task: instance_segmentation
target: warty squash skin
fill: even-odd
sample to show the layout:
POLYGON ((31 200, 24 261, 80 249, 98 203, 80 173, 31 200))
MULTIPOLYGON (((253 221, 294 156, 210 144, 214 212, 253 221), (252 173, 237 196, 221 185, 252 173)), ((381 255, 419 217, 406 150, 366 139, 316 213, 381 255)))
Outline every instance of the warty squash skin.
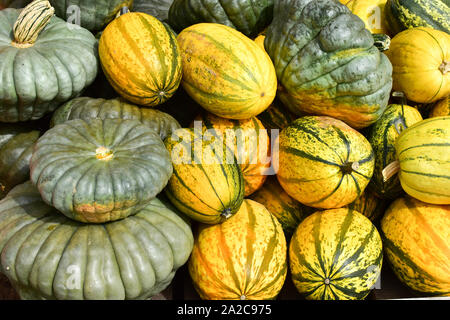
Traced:
POLYGON ((103 70, 108 80, 112 86, 122 97, 135 104, 152 107, 162 104, 171 98, 180 85, 182 73, 180 52, 175 35, 170 28, 155 18, 147 14, 138 12, 131 12, 122 15, 111 22, 102 33, 99 43, 99 54, 103 70))
POLYGON ((436 205, 425 203, 407 196, 398 199, 392 203, 386 212, 381 222, 381 227, 383 239, 384 251, 391 266, 398 278, 405 284, 415 291, 427 295, 450 296, 450 205, 436 205))
POLYGON ((238 120, 248 119, 259 114, 268 108, 275 98, 277 87, 277 81, 274 67, 267 53, 253 41, 231 27, 214 23, 200 23, 184 29, 177 37, 181 52, 183 71, 183 77, 182 84, 187 93, 206 110, 220 117, 238 120))
POLYGON ((443 99, 436 102, 429 115, 429 117, 435 117, 446 116, 450 116, 450 96, 447 96, 447 97, 443 99))
POLYGON ((305 113, 330 116, 342 120, 351 126, 358 129, 364 128, 375 122, 382 114, 387 106, 392 86, 392 66, 387 57, 374 46, 374 40, 370 31, 366 29, 363 21, 345 6, 337 1, 321 0, 286 0, 275 3, 273 22, 269 26, 266 32, 265 47, 274 64, 279 84, 279 98, 293 112, 300 116, 305 113))
POLYGON ((136 120, 110 119, 91 119, 87 120, 75 119, 56 126, 48 130, 35 144, 30 164, 31 180, 41 194, 44 202, 54 207, 69 218, 83 222, 100 223, 122 219, 139 211, 165 187, 172 173, 171 157, 158 134, 136 120))
POLYGON ((281 131, 279 138, 279 165, 277 177, 282 187, 290 196, 307 206, 326 209, 343 207, 357 199, 363 192, 372 176, 374 167, 374 155, 371 145, 364 136, 341 121, 330 117, 308 116, 297 119, 281 131))
POLYGON ((7 276, 22 299, 37 300, 124 300, 148 299, 164 290, 171 282, 178 268, 185 264, 193 248, 193 236, 190 226, 173 211, 169 209, 157 198, 153 199, 135 215, 122 220, 99 225, 80 223, 64 217, 57 210, 43 202, 39 193, 31 183, 27 182, 14 188, 0 203, 0 236, 1 272, 7 276))
POLYGON ((402 92, 406 95, 407 99, 419 103, 431 103, 444 98, 450 94, 450 34, 427 27, 420 27, 405 30, 399 33, 392 39, 390 49, 386 52, 393 66, 393 90, 402 92))
POLYGON ((308 300, 362 300, 368 295, 378 279, 380 274, 383 260, 382 241, 379 233, 370 220, 358 212, 347 208, 341 208, 317 212, 305 218, 296 230, 290 242, 289 251, 290 268, 294 284, 299 292, 308 300))
POLYGON ((194 248, 188 263, 189 272, 196 290, 202 299, 207 300, 264 300, 275 299, 279 293, 285 281, 287 272, 287 250, 285 237, 281 225, 277 220, 263 205, 251 200, 246 199, 238 212, 224 223, 212 226, 203 224, 199 225, 195 238, 194 248))

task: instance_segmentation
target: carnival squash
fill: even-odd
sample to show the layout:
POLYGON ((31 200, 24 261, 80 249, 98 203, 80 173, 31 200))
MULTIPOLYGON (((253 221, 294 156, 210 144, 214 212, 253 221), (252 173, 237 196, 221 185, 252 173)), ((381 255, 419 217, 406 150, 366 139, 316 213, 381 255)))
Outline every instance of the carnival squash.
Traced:
POLYGON ((340 0, 340 2, 344 4, 349 8, 352 13, 356 15, 364 21, 366 29, 375 34, 385 34, 388 32, 385 24, 384 15, 384 8, 387 0, 340 0))
POLYGON ((172 173, 171 157, 158 134, 136 120, 110 119, 91 119, 87 120, 75 119, 56 126, 47 131, 36 143, 30 163, 32 183, 37 186, 45 203, 54 207, 69 218, 84 222, 99 223, 121 219, 138 212, 165 187, 172 173))
POLYGON ((447 97, 443 99, 436 102, 431 111, 429 115, 429 117, 435 117, 446 116, 450 116, 450 96, 447 96, 447 97))
POLYGON ((194 247, 188 263, 189 272, 195 288, 202 299, 209 300, 264 300, 275 299, 283 286, 287 272, 287 253, 286 242, 281 225, 277 220, 263 205, 251 200, 246 199, 237 213, 231 218, 219 225, 209 225, 201 224, 196 233, 194 247))
POLYGON ((341 121, 329 117, 307 116, 298 119, 281 131, 279 138, 279 159, 274 158, 273 161, 278 161, 278 170, 277 177, 284 190, 292 197, 307 206, 326 209, 343 207, 356 200, 363 192, 372 176, 374 167, 374 155, 371 145, 364 136, 341 121))
POLYGON ((276 96, 277 82, 275 71, 268 54, 253 41, 230 27, 223 25, 211 23, 200 23, 184 29, 177 37, 181 52, 183 69, 183 77, 182 84, 187 93, 199 104, 208 111, 220 117, 232 119, 248 119, 259 114, 268 108, 276 96))

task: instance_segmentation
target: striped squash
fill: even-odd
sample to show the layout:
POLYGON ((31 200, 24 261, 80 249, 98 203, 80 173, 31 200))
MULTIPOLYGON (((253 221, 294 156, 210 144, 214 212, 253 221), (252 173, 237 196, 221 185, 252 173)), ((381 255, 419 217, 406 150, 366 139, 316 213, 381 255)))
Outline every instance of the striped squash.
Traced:
POLYGON ((387 34, 387 29, 385 24, 384 15, 384 8, 387 0, 340 0, 340 2, 348 7, 352 13, 356 15, 364 21, 366 29, 367 29, 372 33, 380 33, 387 34))
POLYGON ((254 201, 245 199, 238 213, 220 225, 200 225, 195 238, 194 248, 188 263, 189 272, 196 290, 202 299, 209 300, 267 300, 276 298, 284 283, 287 272, 287 251, 286 240, 279 222, 264 206, 254 201))
POLYGON ((198 115, 191 126, 193 127, 198 123, 201 127, 202 131, 210 130, 216 135, 224 140, 229 148, 234 151, 237 161, 241 168, 244 180, 244 184, 245 190, 244 197, 249 196, 261 187, 266 180, 271 162, 269 157, 270 151, 270 140, 267 131, 259 120, 255 117, 244 120, 234 120, 222 118, 205 112, 198 115))
POLYGON ((315 209, 304 206, 300 203, 288 195, 281 187, 275 176, 270 176, 265 183, 260 189, 250 196, 251 199, 264 205, 278 220, 281 224, 287 240, 288 241, 301 221, 315 209))
POLYGON ((429 115, 430 119, 431 117, 450 116, 450 96, 447 96, 447 97, 435 103, 429 115))
POLYGON ((187 129, 180 129, 165 140, 166 147, 171 154, 173 166, 173 174, 165 189, 167 195, 172 204, 189 217, 194 220, 208 224, 214 224, 221 223, 229 218, 239 210, 244 197, 244 182, 242 172, 233 153, 221 139, 214 139, 214 135, 202 134, 201 130, 187 129))
POLYGON ((415 291, 432 295, 443 295, 450 296, 450 205, 436 205, 425 203, 410 197, 398 198, 392 203, 386 212, 381 222, 384 250, 388 260, 398 278, 404 283, 415 291))
POLYGON ((269 107, 275 97, 277 88, 277 81, 274 67, 267 53, 253 41, 231 27, 212 23, 201 23, 186 28, 179 34, 177 39, 180 47, 183 67, 183 78, 182 83, 184 88, 193 99, 208 111, 218 116, 233 119, 247 119, 259 114, 269 107))
POLYGON ((375 192, 380 197, 384 199, 394 199, 403 194, 403 190, 397 176, 385 182, 382 173, 383 169, 390 163, 396 159, 395 146, 395 142, 400 133, 405 129, 415 123, 423 120, 419 111, 415 108, 407 105, 391 104, 377 122, 369 128, 367 137, 373 148, 375 156, 375 164, 373 176, 369 184, 369 188, 375 192))
POLYGON ((174 34, 167 26, 155 18, 145 13, 131 12, 123 15, 112 21, 104 30, 99 41, 99 54, 102 67, 107 79, 115 90, 126 99, 138 105, 155 106, 163 103, 171 98, 180 85, 182 73, 180 51, 174 34))
POLYGON ((397 139, 395 147, 396 149, 397 160, 388 165, 385 169, 383 175, 388 179, 398 172, 398 174, 402 187, 406 193, 415 198, 424 202, 435 204, 450 204, 450 116, 444 116, 442 117, 430 118, 416 123, 401 133, 397 139))
POLYGON ((309 216, 299 225, 290 242, 289 251, 290 268, 294 284, 300 293, 310 300, 358 300, 363 299, 367 296, 379 277, 383 261, 382 241, 378 231, 368 218, 357 212, 347 208, 341 208, 317 212, 309 216))
POLYGON ((373 222, 383 215, 386 207, 386 201, 377 197, 373 191, 366 189, 363 194, 348 206, 350 209, 358 212, 362 214, 368 218, 373 222))
POLYGON ((385 7, 384 16, 389 32, 394 35, 408 28, 423 27, 428 27, 450 33, 450 10, 449 3, 445 3, 445 0, 388 0, 385 7))
POLYGON ((279 130, 283 129, 296 119, 297 117, 288 110, 284 106, 278 99, 275 99, 271 106, 262 113, 257 117, 268 131, 269 135, 271 135, 271 129, 279 130))
POLYGON ((298 119, 290 124, 287 128, 283 129, 279 137, 279 159, 274 161, 278 161, 278 170, 277 177, 284 190, 293 198, 308 206, 327 209, 342 207, 352 202, 362 194, 372 176, 374 167, 374 155, 371 145, 364 136, 341 121, 333 118, 322 116, 307 116, 298 119))

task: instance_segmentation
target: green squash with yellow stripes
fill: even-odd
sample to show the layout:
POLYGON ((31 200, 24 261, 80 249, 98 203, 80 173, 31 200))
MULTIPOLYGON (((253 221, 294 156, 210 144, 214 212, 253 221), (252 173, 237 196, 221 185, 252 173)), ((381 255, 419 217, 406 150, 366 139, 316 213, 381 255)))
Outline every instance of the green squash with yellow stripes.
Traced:
POLYGON ((180 129, 165 140, 166 149, 171 153, 173 168, 173 173, 165 189, 166 195, 175 207, 193 220, 208 224, 222 223, 231 217, 239 210, 244 198, 244 181, 241 169, 232 150, 227 147, 224 140, 207 131, 203 135, 201 130, 191 129, 180 129))
POLYGON ((376 283, 380 275, 383 259, 382 240, 376 228, 367 217, 358 212, 348 208, 342 208, 316 212, 308 217, 299 225, 290 241, 289 252, 290 268, 294 284, 299 292, 308 300, 361 300, 367 296, 376 283))
POLYGON ((371 145, 363 135, 340 120, 323 116, 307 116, 298 119, 292 123, 279 134, 279 153, 275 155, 274 161, 278 161, 278 170, 277 177, 282 187, 290 196, 307 206, 326 209, 343 207, 354 201, 362 194, 373 174, 374 164, 374 155, 371 145))

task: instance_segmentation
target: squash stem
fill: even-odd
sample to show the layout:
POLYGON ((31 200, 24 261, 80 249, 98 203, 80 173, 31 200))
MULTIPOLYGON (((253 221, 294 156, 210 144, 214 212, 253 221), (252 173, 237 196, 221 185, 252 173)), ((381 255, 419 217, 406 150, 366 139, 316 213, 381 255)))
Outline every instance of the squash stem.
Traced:
POLYGON ((400 164, 398 160, 392 162, 385 167, 382 171, 383 181, 385 182, 387 181, 400 171, 400 164))
POLYGON ((439 69, 442 73, 444 75, 448 73, 449 71, 450 73, 450 62, 446 61, 445 61, 440 65, 439 69))

